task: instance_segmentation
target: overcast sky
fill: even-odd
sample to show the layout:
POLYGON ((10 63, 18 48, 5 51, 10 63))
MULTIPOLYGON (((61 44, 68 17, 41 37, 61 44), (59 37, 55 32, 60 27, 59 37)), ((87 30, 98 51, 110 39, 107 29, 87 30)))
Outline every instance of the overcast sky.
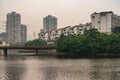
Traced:
MULTIPOLYGON (((22 24, 26 24, 28 27, 28 39, 33 39, 33 33, 35 30, 36 38, 38 37, 37 35, 39 31, 39 30, 43 28, 43 17, 47 16, 48 15, 52 15, 57 17, 58 19, 58 28, 67 27, 65 26, 72 25, 70 26, 76 25, 82 23, 90 22, 90 15, 94 12, 108 11, 112 11, 116 14, 120 14, 120 0, 0 0, 0 27, 5 24, 3 24, 6 20, 6 14, 12 12, 10 11, 14 11, 21 14, 22 22, 22 24)), ((4 30, 0 30, 0 32, 2 31, 4 30)))

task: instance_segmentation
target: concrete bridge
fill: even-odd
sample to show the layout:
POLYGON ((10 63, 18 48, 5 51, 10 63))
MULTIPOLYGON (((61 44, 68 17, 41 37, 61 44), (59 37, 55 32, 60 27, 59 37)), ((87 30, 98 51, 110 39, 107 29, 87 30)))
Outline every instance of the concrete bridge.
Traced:
POLYGON ((54 46, 0 46, 0 49, 3 49, 4 52, 4 56, 7 56, 8 53, 7 52, 8 49, 21 49, 34 50, 35 50, 37 55, 39 49, 40 50, 45 50, 56 49, 56 47, 54 46))

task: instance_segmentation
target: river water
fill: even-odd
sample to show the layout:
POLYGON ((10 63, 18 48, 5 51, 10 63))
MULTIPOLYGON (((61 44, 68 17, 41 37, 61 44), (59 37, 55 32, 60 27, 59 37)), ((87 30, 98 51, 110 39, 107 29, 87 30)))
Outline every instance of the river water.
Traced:
POLYGON ((54 57, 47 57, 33 56, 19 55, 15 53, 19 53, 14 51, 6 57, 0 56, 0 80, 120 80, 120 59, 116 58, 118 59, 58 59, 54 57), (14 54, 12 54, 13 52, 14 54))

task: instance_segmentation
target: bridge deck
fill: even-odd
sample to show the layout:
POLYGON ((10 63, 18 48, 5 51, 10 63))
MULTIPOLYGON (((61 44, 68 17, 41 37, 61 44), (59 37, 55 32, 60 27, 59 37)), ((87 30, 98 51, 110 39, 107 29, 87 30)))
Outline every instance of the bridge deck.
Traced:
POLYGON ((37 51, 41 49, 42 50, 57 49, 56 48, 55 46, 18 46, 20 47, 16 46, 0 46, 0 49, 3 49, 4 51, 4 56, 7 56, 7 49, 25 49, 36 50, 36 54, 39 52, 37 51))
POLYGON ((56 49, 56 47, 54 46, 18 46, 20 47, 16 46, 0 46, 0 49, 45 49, 43 50, 50 49, 56 49))

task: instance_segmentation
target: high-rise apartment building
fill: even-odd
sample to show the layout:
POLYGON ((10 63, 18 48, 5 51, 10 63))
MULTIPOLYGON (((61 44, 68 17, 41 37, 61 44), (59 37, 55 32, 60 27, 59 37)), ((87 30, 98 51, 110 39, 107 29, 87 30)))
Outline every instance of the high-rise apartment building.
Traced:
POLYGON ((27 26, 23 24, 21 24, 20 27, 20 32, 21 38, 21 42, 24 43, 27 41, 27 26))
POLYGON ((15 45, 13 44, 19 43, 25 41, 26 41, 26 39, 27 29, 25 25, 21 25, 21 15, 20 14, 15 12, 12 12, 7 14, 6 28, 6 38, 5 38, 7 43, 11 44, 9 45, 15 45))
POLYGON ((44 32, 50 31, 56 29, 57 29, 57 18, 51 15, 49 15, 43 18, 43 28, 44 32))
POLYGON ((109 12, 104 12, 96 13, 96 12, 91 15, 91 18, 92 28, 94 28, 98 29, 99 32, 106 33, 111 33, 113 27, 120 26, 120 16, 119 16, 115 14, 111 11, 107 11, 109 12))
POLYGON ((20 29, 21 19, 21 15, 15 12, 12 12, 7 14, 6 28, 6 42, 12 45, 18 42, 20 42, 20 29))

